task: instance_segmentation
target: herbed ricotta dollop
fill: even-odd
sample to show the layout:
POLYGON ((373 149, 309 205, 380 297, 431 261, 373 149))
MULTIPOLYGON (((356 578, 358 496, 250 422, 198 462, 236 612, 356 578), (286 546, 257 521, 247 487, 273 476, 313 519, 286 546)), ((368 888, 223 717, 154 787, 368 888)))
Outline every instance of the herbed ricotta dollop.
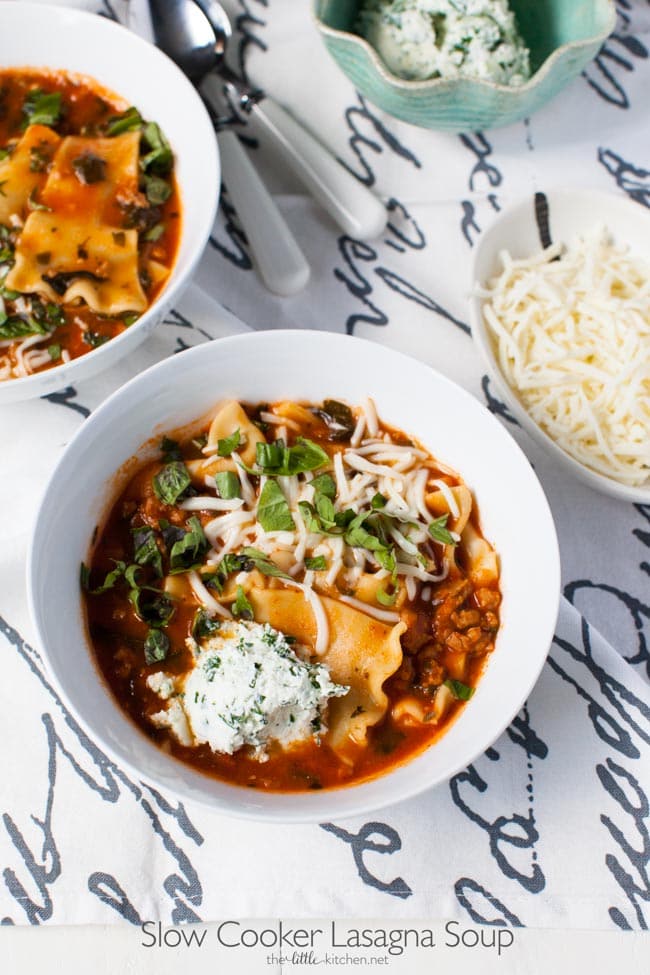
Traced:
POLYGON ((509 8, 507 0, 363 0, 356 27, 377 51, 388 68, 395 74, 407 80, 421 80, 438 77, 445 78, 467 77, 516 86, 523 84, 530 77, 529 52, 517 29, 513 12, 509 8))
POLYGON ((224 621, 217 632, 199 645, 192 640, 193 666, 187 673, 176 677, 160 671, 147 678, 147 686, 168 703, 166 708, 149 717, 155 726, 168 728, 182 744, 189 746, 207 744, 213 751, 232 754, 243 746, 252 746, 258 759, 265 759, 267 744, 273 739, 284 746, 321 735, 325 730, 326 707, 330 698, 345 695, 350 688, 332 682, 327 666, 300 659, 285 635, 266 624, 224 621))

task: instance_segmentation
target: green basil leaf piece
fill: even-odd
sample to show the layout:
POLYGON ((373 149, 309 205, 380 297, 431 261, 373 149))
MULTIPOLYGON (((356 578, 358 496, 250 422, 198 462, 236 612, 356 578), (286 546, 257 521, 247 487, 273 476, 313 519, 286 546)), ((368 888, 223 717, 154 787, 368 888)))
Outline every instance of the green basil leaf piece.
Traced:
POLYGON ((256 464, 263 469, 278 469, 282 467, 288 450, 283 440, 279 439, 273 443, 260 442, 256 444, 256 464))
POLYGON ((55 361, 61 358, 62 349, 60 344, 53 344, 49 346, 47 350, 51 360, 55 361))
POLYGON ((153 175, 145 177, 145 192, 148 202, 153 206, 159 206, 165 203, 172 193, 172 189, 169 183, 164 179, 158 176, 153 175))
POLYGON ((210 617, 204 608, 199 608, 194 617, 191 630, 192 636, 197 642, 202 639, 211 636, 218 631, 221 625, 221 621, 217 618, 210 617))
POLYGON ((329 474, 325 473, 314 478, 311 482, 315 495, 322 495, 333 501, 336 496, 336 483, 333 477, 329 474))
POLYGON ((241 585, 237 587, 237 597, 231 608, 234 616, 244 619, 251 620, 254 618, 253 608, 246 596, 246 595, 241 585))
POLYGON ((333 400, 325 400, 322 408, 319 412, 321 416, 325 421, 330 429, 330 439, 334 441, 348 440, 354 431, 356 423, 350 407, 343 403, 333 400))
POLYGON ((280 531, 289 531, 295 529, 295 523, 290 511, 289 506, 283 493, 276 481, 272 480, 267 480, 260 494, 258 505, 257 516, 259 522, 265 532, 280 531))
POLYGON ((109 341, 109 337, 89 329, 83 332, 83 341, 91 347, 96 348, 104 344, 109 341))
POLYGON ((137 577, 141 568, 136 564, 131 564, 126 569, 124 575, 126 581, 130 588, 136 589, 140 587, 137 577))
POLYGON ((345 540, 350 546, 364 548, 373 552, 378 552, 386 549, 386 545, 377 537, 369 532, 364 526, 364 522, 369 517, 367 512, 361 511, 350 523, 345 534, 345 540))
POLYGON ((163 573, 162 560, 162 556, 157 544, 156 534, 152 528, 148 526, 144 526, 133 529, 134 557, 134 562, 141 566, 151 564, 158 577, 162 577, 163 573))
POLYGON ((170 649, 170 642, 168 636, 159 629, 150 629, 144 643, 145 662, 150 665, 165 660, 170 649))
POLYGON ((163 235, 165 231, 165 227, 164 223, 157 223, 147 231, 144 235, 144 240, 151 242, 155 242, 159 240, 163 235))
POLYGON ((231 471, 222 471, 215 474, 215 484, 220 497, 225 500, 237 499, 241 497, 240 481, 236 474, 231 471))
POLYGON ((378 510, 384 508, 387 502, 387 498, 379 492, 377 492, 371 500, 371 508, 374 510, 378 510))
POLYGON ((327 561, 324 555, 313 557, 309 557, 305 558, 305 566, 307 570, 320 571, 327 569, 327 561))
POLYGON ((149 587, 132 588, 129 593, 129 599, 139 619, 155 628, 166 627, 175 612, 175 608, 171 599, 162 591, 149 587))
POLYGON ((81 583, 83 587, 90 595, 98 595, 113 588, 117 582, 124 574, 126 570, 126 564, 122 561, 115 561, 115 569, 108 572, 102 584, 94 589, 89 588, 90 576, 90 572, 87 566, 82 563, 81 570, 81 583))
POLYGON ((252 547, 243 547, 240 554, 248 561, 252 563, 250 569, 246 564, 242 567, 244 571, 251 571, 252 568, 257 568, 262 574, 267 576, 288 579, 292 578, 278 566, 264 553, 252 547))
POLYGON ((165 465, 153 479, 153 488, 156 495, 164 504, 173 505, 178 501, 191 485, 191 478, 189 472, 182 461, 173 461, 165 465))
POLYGON ((47 126, 54 126, 58 122, 61 111, 61 92, 45 93, 37 87, 29 92, 23 104, 22 110, 25 117, 25 126, 32 124, 39 124, 47 126))
POLYGON ((233 452, 241 445, 241 437, 240 430, 237 428, 231 436, 218 440, 217 447, 217 455, 223 457, 230 457, 233 452))
POLYGON ((390 607, 394 605, 399 591, 396 587, 392 593, 390 593, 381 587, 376 590, 376 599, 382 606, 390 607))
POLYGON ((299 501, 298 506, 305 524, 307 531, 311 533, 317 533, 321 532, 321 525, 314 508, 312 504, 306 501, 299 501))
POLYGON ((429 533, 434 540, 442 544, 457 545, 457 540, 446 527, 449 516, 450 515, 446 514, 434 520, 429 526, 429 533))
POLYGON ((160 444, 160 450, 163 456, 163 460, 167 463, 175 461, 182 461, 183 457, 178 442, 166 436, 164 436, 160 444))
POLYGON ((457 680, 449 679, 444 682, 444 686, 448 688, 456 699, 464 701, 468 700, 473 696, 475 689, 457 680))
POLYGON ((157 123, 149 121, 143 129, 143 140, 150 149, 140 160, 140 166, 143 171, 150 171, 161 176, 169 175, 173 164, 173 156, 170 145, 157 123))
POLYGON ((317 444, 305 438, 297 438, 296 444, 288 448, 281 439, 271 444, 259 444, 256 448, 256 461, 261 470, 253 470, 252 473, 261 473, 270 476, 292 476, 319 468, 329 463, 329 455, 317 444))
POLYGON ((37 334, 48 334, 48 330, 33 317, 25 318, 16 315, 8 316, 0 326, 0 338, 6 339, 10 339, 37 334))
POLYGON ((110 137, 123 134, 130 131, 141 130, 145 122, 136 108, 132 106, 124 112, 109 118, 106 130, 106 135, 110 137))
POLYGON ((325 528, 330 529, 336 526, 334 505, 331 499, 325 495, 318 493, 315 497, 315 505, 316 511, 320 519, 321 523, 325 528))
POLYGON ((203 530, 200 520, 196 516, 192 516, 187 523, 188 529, 183 536, 172 546, 170 554, 170 574, 178 574, 199 567, 209 547, 209 543, 203 530))

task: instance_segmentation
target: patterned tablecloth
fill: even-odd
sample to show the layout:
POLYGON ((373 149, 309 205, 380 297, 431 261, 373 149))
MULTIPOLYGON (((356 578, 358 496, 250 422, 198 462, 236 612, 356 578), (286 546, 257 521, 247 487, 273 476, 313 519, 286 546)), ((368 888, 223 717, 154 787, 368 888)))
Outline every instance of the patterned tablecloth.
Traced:
MULTIPOLYGON (((229 0, 238 27, 232 52, 243 68, 317 131, 353 173, 387 201, 391 219, 384 237, 368 244, 341 235, 261 146, 251 150, 313 266, 310 288, 297 298, 278 299, 261 288, 225 189, 218 221, 192 288, 151 338, 131 359, 92 381, 1 411, 0 645, 3 663, 0 690, 0 916, 6 924, 77 923, 156 919, 174 923, 236 916, 443 917, 514 926, 646 929, 650 918, 648 801, 650 794, 649 620, 650 507, 610 501, 571 480, 528 439, 500 402, 474 351, 466 319, 472 248, 496 211, 523 194, 563 184, 605 188, 650 207, 650 146, 647 90, 650 83, 650 4, 645 0, 618 0, 619 24, 593 64, 555 102, 530 120, 503 130, 455 136, 417 130, 383 115, 356 93, 329 58, 313 26, 306 0, 229 0), (151 362, 243 327, 214 301, 254 328, 327 328, 371 338, 428 362, 468 388, 495 413, 527 452, 546 490, 557 522, 562 553, 564 594, 557 634, 542 676, 525 707, 497 743, 449 783, 369 819, 286 828, 244 823, 178 803, 120 768, 85 734, 53 691, 33 637, 24 591, 24 554, 38 498, 67 441, 106 395, 151 362)), ((139 26, 143 23, 140 1, 78 0, 77 4, 139 26)))

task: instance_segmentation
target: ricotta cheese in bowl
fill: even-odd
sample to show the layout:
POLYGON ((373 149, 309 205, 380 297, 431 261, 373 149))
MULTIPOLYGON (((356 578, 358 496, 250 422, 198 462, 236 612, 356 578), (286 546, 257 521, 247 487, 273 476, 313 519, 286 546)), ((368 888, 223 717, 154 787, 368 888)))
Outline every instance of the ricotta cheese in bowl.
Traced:
POLYGON ((358 32, 375 48, 388 68, 395 74, 407 80, 463 77, 486 80, 515 87, 524 83, 530 76, 529 51, 519 33, 507 0, 365 0, 361 7, 357 25, 358 32))
POLYGON ((149 676, 147 686, 168 703, 166 707, 150 716, 153 725, 170 730, 182 745, 189 747, 206 744, 214 751, 231 755, 243 746, 253 747, 257 760, 264 760, 268 741, 277 741, 284 747, 316 737, 325 730, 326 709, 330 698, 347 695, 349 688, 332 682, 326 666, 303 659, 284 634, 265 624, 230 621, 209 621, 213 633, 199 643, 192 639, 193 665, 187 673, 177 677, 160 671, 149 676))

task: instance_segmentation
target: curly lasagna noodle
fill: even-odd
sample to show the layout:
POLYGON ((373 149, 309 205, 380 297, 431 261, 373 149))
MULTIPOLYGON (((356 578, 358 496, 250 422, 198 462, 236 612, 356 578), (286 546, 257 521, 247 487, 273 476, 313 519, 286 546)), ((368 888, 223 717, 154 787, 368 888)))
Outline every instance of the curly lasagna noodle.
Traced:
POLYGON ((359 408, 328 399, 320 405, 283 401, 268 405, 223 403, 207 428, 188 440, 163 439, 158 458, 141 466, 111 510, 82 574, 90 636, 101 670, 123 709, 162 747, 201 770, 235 784, 280 792, 343 786, 376 776, 429 746, 471 697, 499 628, 499 571, 496 553, 482 535, 469 487, 410 437, 382 423, 371 400, 359 408))
POLYGON ((156 122, 145 122, 137 110, 88 79, 55 72, 0 70, 0 380, 24 377, 87 353, 130 327, 153 301, 168 277, 177 248, 180 220, 179 201, 174 179, 174 160, 169 144, 156 122))

